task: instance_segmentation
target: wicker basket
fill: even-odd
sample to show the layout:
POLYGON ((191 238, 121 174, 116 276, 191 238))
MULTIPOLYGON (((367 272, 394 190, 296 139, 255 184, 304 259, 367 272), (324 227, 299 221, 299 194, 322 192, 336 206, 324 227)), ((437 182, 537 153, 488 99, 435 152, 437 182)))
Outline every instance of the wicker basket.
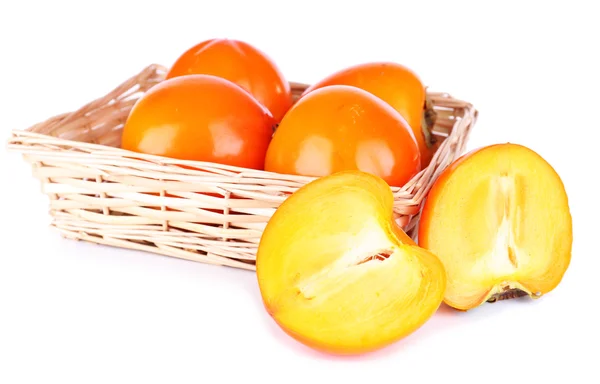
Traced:
MULTIPOLYGON (((141 250, 201 262, 254 270, 255 255, 262 231, 270 217, 285 198, 313 178, 278 174, 211 163, 184 161, 129 152, 119 148, 121 130, 130 110, 138 98, 151 87, 164 79, 167 69, 159 65, 150 65, 106 95, 73 112, 58 115, 24 130, 14 130, 8 143, 9 149, 19 151, 33 167, 33 175, 41 181, 43 193, 48 196, 52 223, 65 237, 113 246, 141 250), (192 165, 193 169, 180 165, 192 165)), ((415 227, 419 218, 421 204, 436 176, 464 151, 469 133, 477 118, 477 112, 471 104, 455 99, 444 93, 429 93, 437 115, 435 133, 442 142, 430 165, 402 187, 393 187, 396 217, 410 236, 416 238, 415 227)), ((308 85, 291 82, 295 101, 308 85)))

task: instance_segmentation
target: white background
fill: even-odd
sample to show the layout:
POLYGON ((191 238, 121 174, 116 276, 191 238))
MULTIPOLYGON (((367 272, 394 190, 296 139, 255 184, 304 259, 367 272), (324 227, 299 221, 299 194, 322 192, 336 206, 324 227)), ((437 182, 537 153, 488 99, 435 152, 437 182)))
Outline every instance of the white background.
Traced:
POLYGON ((7 139, 11 129, 23 129, 54 114, 69 111, 101 95, 150 63, 170 65, 181 52, 200 41, 216 36, 243 39, 269 53, 290 80, 312 82, 347 65, 374 60, 394 60, 412 67, 433 90, 445 91, 475 104, 481 114, 468 147, 508 141, 527 145, 545 157, 562 176, 569 195, 574 224, 573 262, 557 290, 537 301, 521 300, 488 305, 464 314, 443 308, 424 326, 408 338, 380 352, 358 358, 342 359, 316 354, 286 337, 263 312, 254 273, 66 240, 48 226, 47 202, 29 168, 17 154, 0 151, 1 216, 0 247, 0 383, 213 383, 252 380, 263 382, 368 382, 423 383, 457 379, 460 383, 541 383, 553 378, 580 383, 599 383, 598 281, 600 276, 597 199, 600 66, 598 55, 600 32, 594 2, 569 1, 558 7, 547 2, 385 1, 338 2, 279 1, 277 5, 258 0, 236 3, 226 1, 82 2, 55 1, 4 1, 0 7, 0 134, 7 139))

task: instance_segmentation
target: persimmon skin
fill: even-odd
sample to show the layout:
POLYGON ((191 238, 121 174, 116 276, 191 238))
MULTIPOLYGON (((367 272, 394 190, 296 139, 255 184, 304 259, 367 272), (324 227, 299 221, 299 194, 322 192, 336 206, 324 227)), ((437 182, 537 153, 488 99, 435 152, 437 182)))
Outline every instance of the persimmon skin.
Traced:
POLYGON ((264 106, 270 111, 276 121, 279 122, 292 104, 291 90, 289 83, 274 61, 265 53, 249 43, 234 39, 216 38, 203 41, 188 49, 178 57, 166 75, 166 79, 192 74, 206 74, 221 77, 231 81, 249 92, 264 106))
POLYGON ((121 148, 132 151, 184 160, 204 161, 255 169, 263 169, 265 155, 275 124, 270 112, 245 91, 226 79, 210 75, 190 75, 166 80, 152 87, 133 107, 123 129, 121 148))
POLYGON ((386 103, 366 91, 352 86, 334 85, 316 90, 300 99, 288 112, 277 128, 268 149, 265 162, 265 170, 280 173, 319 177, 346 170, 358 170, 368 172, 382 178, 392 186, 402 186, 421 170, 420 156, 417 144, 411 129, 401 115, 386 103))
POLYGON ((262 300, 266 311, 284 332, 306 346, 324 353, 338 355, 358 355, 373 352, 397 342, 420 328, 435 313, 442 301, 446 280, 443 265, 433 254, 418 246, 393 220, 393 196, 387 182, 369 173, 354 170, 339 172, 316 180, 305 185, 283 202, 269 221, 260 240, 256 260, 256 273, 262 300))
POLYGON ((331 85, 349 85, 363 89, 385 101, 403 116, 413 131, 418 144, 421 157, 422 167, 426 167, 430 162, 441 141, 435 139, 431 132, 433 123, 430 119, 432 111, 431 107, 426 108, 426 88, 417 74, 406 66, 392 62, 367 62, 348 67, 333 73, 308 87, 303 93, 302 97, 317 89, 331 85), (426 118, 426 111, 429 111, 426 118))
POLYGON ((527 147, 511 143, 502 143, 477 148, 461 156, 440 175, 430 190, 422 210, 418 231, 418 244, 437 255, 446 267, 448 282, 444 302, 450 306, 464 311, 476 308, 486 302, 524 295, 539 298, 556 288, 560 283, 570 264, 572 240, 572 223, 567 194, 559 175, 540 155, 527 147))

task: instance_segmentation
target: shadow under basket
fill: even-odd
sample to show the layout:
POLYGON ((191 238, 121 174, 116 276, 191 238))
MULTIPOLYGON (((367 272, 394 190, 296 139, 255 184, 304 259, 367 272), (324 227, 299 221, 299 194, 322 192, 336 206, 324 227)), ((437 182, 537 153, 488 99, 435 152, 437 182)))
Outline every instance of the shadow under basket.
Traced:
MULTIPOLYGON (((168 69, 159 65, 150 65, 106 95, 91 102, 76 111, 58 115, 24 130, 13 130, 7 148, 20 152, 33 169, 33 175, 41 181, 43 193, 48 196, 52 223, 65 237, 118 247, 145 251, 200 262, 254 270, 256 253, 263 229, 276 209, 290 194, 314 178, 280 174, 204 162, 186 161, 131 152, 119 148, 122 128, 133 105, 147 90, 164 79, 168 69)), ((477 112, 470 103, 456 99, 445 93, 427 92, 437 116, 433 134, 441 143, 430 164, 402 187, 393 187, 395 217, 405 231, 414 239, 423 201, 431 186, 441 172, 463 153, 470 131, 477 119, 477 112)), ((307 85, 298 83, 290 83, 296 101, 307 85)))

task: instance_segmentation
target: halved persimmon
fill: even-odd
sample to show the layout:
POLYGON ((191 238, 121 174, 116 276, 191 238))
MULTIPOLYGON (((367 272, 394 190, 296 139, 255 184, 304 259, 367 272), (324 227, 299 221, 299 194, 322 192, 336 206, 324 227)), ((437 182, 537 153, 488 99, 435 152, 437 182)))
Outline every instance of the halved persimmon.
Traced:
POLYGON ((362 354, 388 346, 420 328, 436 311, 442 301, 446 280, 443 265, 433 254, 418 246, 395 222, 393 216, 393 197, 390 187, 383 179, 368 173, 355 170, 340 172, 318 179, 302 187, 283 202, 267 224, 260 241, 256 262, 258 283, 265 308, 284 332, 305 345, 324 352, 336 354, 362 354))
POLYGON ((570 263, 572 240, 572 223, 567 194, 560 177, 547 161, 534 151, 522 145, 507 143, 487 146, 470 152, 460 158, 442 173, 429 192, 420 220, 418 238, 419 244, 438 256, 445 266, 449 278, 444 301, 450 306, 463 310, 475 308, 485 302, 527 295, 538 298, 551 291, 560 283, 570 263))

